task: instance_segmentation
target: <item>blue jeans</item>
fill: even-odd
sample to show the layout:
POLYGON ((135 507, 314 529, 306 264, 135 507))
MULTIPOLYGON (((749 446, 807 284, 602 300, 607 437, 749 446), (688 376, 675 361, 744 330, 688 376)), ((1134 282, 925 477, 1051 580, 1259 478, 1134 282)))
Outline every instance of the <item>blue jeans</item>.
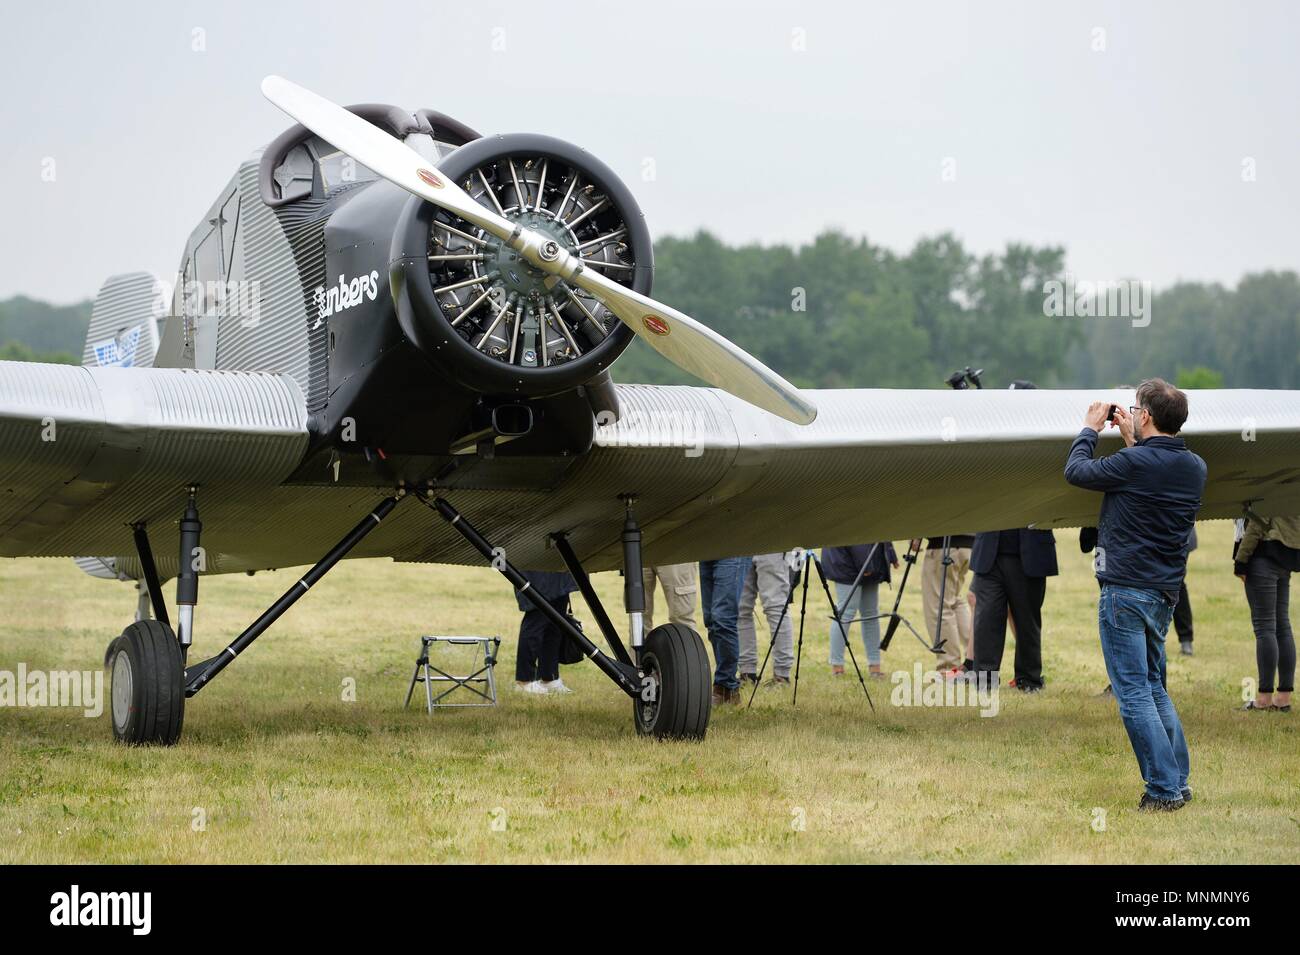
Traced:
POLYGON ((1118 707, 1150 796, 1167 800, 1179 799, 1188 787, 1189 755, 1186 740, 1176 710, 1165 689, 1165 641, 1174 607, 1160 591, 1104 584, 1100 595, 1098 615, 1101 647, 1118 707))
POLYGON ((715 662, 714 684, 730 689, 739 688, 738 671, 739 649, 738 621, 740 596, 751 562, 751 557, 734 557, 701 562, 699 582, 704 626, 713 649, 715 662))
MULTIPOLYGON (((878 617, 878 582, 863 582, 857 589, 855 599, 858 607, 845 606, 854 585, 835 581, 836 605, 840 610, 840 618, 845 621, 855 620, 860 622, 863 643, 869 665, 881 664, 880 639, 880 625, 878 617)), ((830 635, 829 660, 832 666, 843 666, 847 636, 838 622, 832 621, 830 635)))

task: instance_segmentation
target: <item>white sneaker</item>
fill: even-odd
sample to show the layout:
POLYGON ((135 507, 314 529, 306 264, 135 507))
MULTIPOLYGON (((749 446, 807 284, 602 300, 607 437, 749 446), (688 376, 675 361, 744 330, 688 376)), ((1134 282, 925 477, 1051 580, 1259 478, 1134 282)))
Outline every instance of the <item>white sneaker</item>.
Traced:
POLYGON ((556 680, 550 681, 543 681, 538 684, 541 688, 538 692, 557 694, 567 694, 573 691, 565 685, 561 679, 557 678, 556 680))
POLYGON ((540 681, 533 681, 526 683, 515 682, 514 686, 516 691, 521 692, 544 695, 548 692, 540 681))

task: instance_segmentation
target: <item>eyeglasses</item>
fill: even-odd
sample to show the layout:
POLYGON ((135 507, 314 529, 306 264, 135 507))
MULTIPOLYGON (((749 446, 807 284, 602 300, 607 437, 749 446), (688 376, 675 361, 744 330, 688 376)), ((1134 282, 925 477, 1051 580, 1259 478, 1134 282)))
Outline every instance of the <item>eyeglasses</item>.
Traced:
POLYGON ((1136 419, 1139 412, 1146 410, 1140 406, 1129 406, 1129 410, 1130 416, 1136 419))

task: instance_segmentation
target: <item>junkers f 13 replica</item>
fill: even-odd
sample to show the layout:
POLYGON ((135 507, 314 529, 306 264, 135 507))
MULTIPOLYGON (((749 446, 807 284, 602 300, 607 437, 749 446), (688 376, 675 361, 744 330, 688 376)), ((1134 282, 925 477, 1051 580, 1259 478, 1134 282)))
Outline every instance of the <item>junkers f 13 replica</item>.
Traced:
MULTIPOLYGON (((370 104, 343 109, 279 77, 266 78, 263 93, 299 122, 241 167, 187 243, 174 294, 144 272, 109 279, 96 300, 82 367, 0 362, 0 556, 75 556, 91 574, 139 582, 136 620, 108 645, 112 732, 125 743, 177 743, 187 698, 196 695, 345 555, 460 564, 488 560, 527 595, 520 569, 570 569, 609 648, 604 651, 543 600, 537 603, 631 699, 636 730, 662 738, 703 737, 710 717, 710 665, 699 635, 671 623, 644 633, 640 565, 976 529, 1095 524, 1098 500, 1061 480, 1064 451, 1091 394, 1046 391, 978 392, 855 390, 804 393, 709 328, 651 298, 652 240, 632 195, 607 167, 576 146, 540 135, 483 136, 439 112, 370 104), (200 575, 309 564, 312 568, 249 627, 213 656, 193 660, 200 575), (713 388, 616 386, 609 369, 635 336, 713 388), (626 644, 589 584, 589 570, 625 569, 626 644), (176 579, 174 628, 162 585, 176 579)), ((1291 392, 1196 392, 1188 441, 1211 467, 1202 517, 1300 513, 1300 407, 1291 392)))

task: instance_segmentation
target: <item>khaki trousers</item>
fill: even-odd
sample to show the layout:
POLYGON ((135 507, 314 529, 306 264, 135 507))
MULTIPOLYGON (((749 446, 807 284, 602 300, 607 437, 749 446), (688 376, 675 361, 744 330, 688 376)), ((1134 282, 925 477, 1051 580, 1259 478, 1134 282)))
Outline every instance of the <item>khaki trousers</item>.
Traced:
MULTIPOLYGON (((962 589, 969 570, 971 548, 952 548, 949 553, 953 563, 948 567, 943 597, 942 637, 944 641, 943 653, 935 655, 935 669, 948 669, 960 665, 965 658, 973 656, 972 613, 962 589)), ((927 629, 933 646, 936 638, 936 625, 939 613, 940 587, 944 577, 943 549, 926 549, 922 571, 923 610, 927 629)))
POLYGON ((644 626, 646 634, 653 628, 654 596, 656 577, 662 587, 668 611, 669 622, 682 625, 699 632, 695 620, 696 595, 698 590, 696 563, 683 563, 643 568, 643 584, 645 592, 645 606, 644 626))

